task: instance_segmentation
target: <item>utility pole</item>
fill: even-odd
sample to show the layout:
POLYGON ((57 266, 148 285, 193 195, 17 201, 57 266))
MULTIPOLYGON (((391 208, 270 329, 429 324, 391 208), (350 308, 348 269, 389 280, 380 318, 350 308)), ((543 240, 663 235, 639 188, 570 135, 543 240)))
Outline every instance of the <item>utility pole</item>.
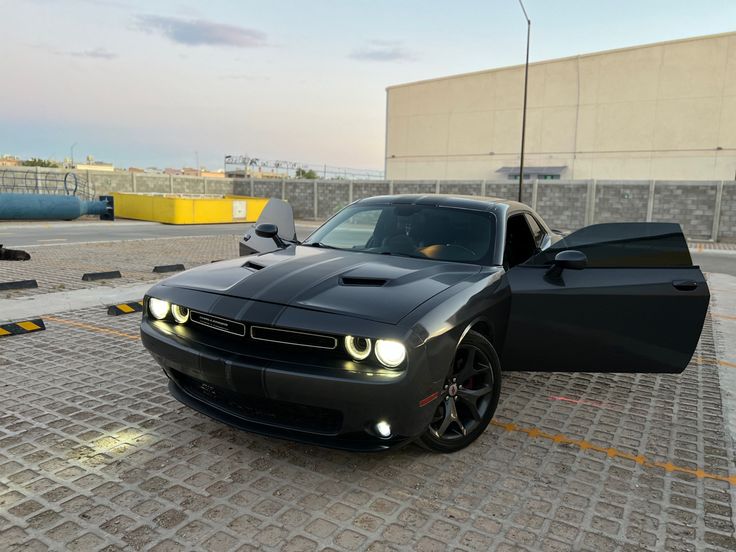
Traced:
POLYGON ((523 5, 522 0, 518 0, 527 23, 527 33, 526 56, 525 68, 524 87, 522 122, 521 144, 520 159, 519 181, 518 192, 518 201, 522 202, 522 191, 524 172, 525 129, 526 125, 527 100, 528 80, 529 56, 531 22, 523 5))
POLYGON ((76 142, 71 145, 70 150, 71 168, 74 168, 74 149, 77 144, 77 142, 76 142))

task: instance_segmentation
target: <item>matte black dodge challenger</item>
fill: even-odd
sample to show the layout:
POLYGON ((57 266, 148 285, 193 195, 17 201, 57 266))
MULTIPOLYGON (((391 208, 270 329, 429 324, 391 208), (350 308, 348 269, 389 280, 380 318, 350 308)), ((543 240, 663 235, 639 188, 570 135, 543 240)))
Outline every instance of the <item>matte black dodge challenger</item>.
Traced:
POLYGON ((379 450, 414 441, 434 451, 451 452, 469 445, 485 430, 498 404, 502 371, 623 372, 682 373, 698 344, 710 293, 700 269, 693 264, 680 226, 668 223, 623 223, 590 225, 563 238, 526 205, 503 200, 432 195, 374 197, 356 201, 333 216, 302 243, 297 242, 290 206, 274 199, 241 243, 241 253, 252 255, 189 270, 161 282, 147 293, 141 330, 143 342, 169 378, 170 392, 180 401, 219 420, 250 431, 354 450, 379 450))

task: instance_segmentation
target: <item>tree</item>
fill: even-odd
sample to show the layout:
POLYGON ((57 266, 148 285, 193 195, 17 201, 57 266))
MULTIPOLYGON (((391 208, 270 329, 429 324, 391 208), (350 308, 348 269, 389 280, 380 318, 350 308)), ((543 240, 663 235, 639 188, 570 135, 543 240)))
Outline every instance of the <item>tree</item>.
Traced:
POLYGON ((32 158, 22 161, 22 166, 42 167, 53 168, 57 168, 60 166, 56 162, 39 158, 32 157, 32 158))
POLYGON ((318 179, 318 175, 314 170, 310 169, 309 170, 301 168, 296 168, 295 178, 302 179, 318 179))

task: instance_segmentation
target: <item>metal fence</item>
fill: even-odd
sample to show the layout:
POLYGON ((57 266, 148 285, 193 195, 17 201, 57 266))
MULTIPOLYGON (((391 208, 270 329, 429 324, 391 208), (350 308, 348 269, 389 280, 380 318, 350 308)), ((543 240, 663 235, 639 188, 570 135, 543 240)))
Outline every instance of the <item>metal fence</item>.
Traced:
POLYGON ((72 195, 87 200, 95 199, 95 189, 84 175, 74 172, 58 172, 42 171, 36 166, 23 169, 9 169, 0 171, 0 193, 25 193, 51 195, 72 195))

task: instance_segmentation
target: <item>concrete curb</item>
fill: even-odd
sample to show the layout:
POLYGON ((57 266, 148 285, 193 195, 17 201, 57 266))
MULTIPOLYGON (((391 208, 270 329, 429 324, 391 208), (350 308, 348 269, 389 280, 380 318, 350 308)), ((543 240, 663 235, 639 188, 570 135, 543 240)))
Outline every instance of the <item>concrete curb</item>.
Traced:
POLYGON ((152 281, 142 284, 135 284, 116 287, 102 286, 96 288, 46 294, 15 299, 0 300, 0 323, 9 322, 14 320, 39 318, 43 315, 47 315, 96 306, 103 307, 101 314, 106 312, 108 305, 141 300, 147 291, 159 281, 152 281))

